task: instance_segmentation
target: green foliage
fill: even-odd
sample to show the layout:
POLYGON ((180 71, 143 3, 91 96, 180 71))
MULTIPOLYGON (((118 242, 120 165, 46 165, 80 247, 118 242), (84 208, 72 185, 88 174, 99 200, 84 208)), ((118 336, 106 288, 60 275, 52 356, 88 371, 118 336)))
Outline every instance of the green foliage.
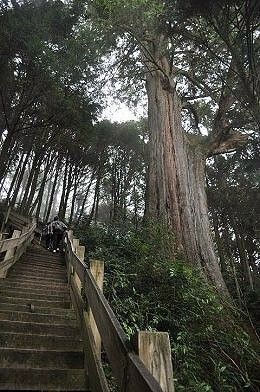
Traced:
POLYGON ((176 391, 225 391, 257 391, 255 384, 257 357, 252 347, 249 335, 241 328, 241 322, 239 313, 219 297, 215 289, 205 282, 199 271, 194 270, 182 260, 171 260, 167 258, 163 248, 162 234, 165 232, 165 228, 158 229, 159 225, 154 230, 145 228, 140 232, 134 232, 128 228, 100 227, 90 227, 86 233, 82 227, 77 233, 85 243, 90 258, 100 258, 105 260, 105 293, 125 331, 130 337, 137 330, 152 330, 169 331, 171 339, 176 391))
POLYGON ((213 221, 217 247, 220 256, 223 275, 230 293, 245 312, 250 314, 251 320, 259 334, 259 312, 260 292, 259 269, 259 250, 260 246, 259 237, 257 233, 259 228, 259 177, 258 169, 259 163, 259 137, 252 137, 245 151, 238 151, 232 155, 215 157, 208 165, 207 170, 208 188, 207 190, 210 214, 213 221), (246 269, 246 263, 249 263, 250 269, 246 269), (235 284, 234 274, 238 283, 235 284), (250 285, 250 275, 252 280, 250 285))

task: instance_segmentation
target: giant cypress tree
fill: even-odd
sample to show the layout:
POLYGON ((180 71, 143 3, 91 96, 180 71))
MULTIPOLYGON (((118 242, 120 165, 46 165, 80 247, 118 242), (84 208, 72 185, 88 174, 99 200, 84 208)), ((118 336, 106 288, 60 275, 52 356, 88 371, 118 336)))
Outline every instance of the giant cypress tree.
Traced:
MULTIPOLYGON (((149 1, 127 1, 97 0, 93 2, 95 11, 107 28, 121 35, 120 46, 124 40, 132 40, 138 48, 139 56, 131 57, 142 62, 145 77, 148 100, 148 123, 150 135, 147 212, 149 217, 171 225, 176 239, 176 249, 181 250, 189 262, 202 268, 207 278, 222 290, 226 290, 214 249, 208 215, 205 187, 205 163, 207 158, 215 154, 232 151, 245 142, 247 137, 239 128, 233 129, 231 123, 239 106, 239 102, 227 83, 228 79, 234 86, 239 83, 231 70, 235 59, 229 51, 219 41, 209 26, 203 32, 215 39, 216 47, 205 49, 194 33, 198 27, 196 23, 180 20, 184 27, 180 29, 175 2, 149 1), (180 84, 180 91, 188 88, 189 95, 197 96, 202 96, 211 102, 207 110, 213 111, 213 119, 208 126, 209 135, 205 136, 187 133, 182 126, 182 109, 187 105, 177 92, 177 81, 184 81, 181 77, 186 78, 185 88, 180 84), (226 62, 222 62, 224 55, 226 62), (202 61, 206 55, 206 61, 202 61), (214 51, 218 52, 216 57, 214 51)), ((200 103, 204 107, 208 101, 200 103)))

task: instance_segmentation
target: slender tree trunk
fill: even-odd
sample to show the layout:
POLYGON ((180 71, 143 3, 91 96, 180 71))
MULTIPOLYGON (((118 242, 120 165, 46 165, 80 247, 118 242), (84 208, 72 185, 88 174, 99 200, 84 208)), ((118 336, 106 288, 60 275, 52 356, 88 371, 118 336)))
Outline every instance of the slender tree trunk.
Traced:
POLYGON ((48 173, 49 173, 50 167, 51 156, 49 155, 47 159, 47 160, 44 171, 44 175, 41 181, 39 192, 38 194, 37 207, 35 216, 38 221, 39 219, 42 206, 42 203, 46 181, 48 173))
POLYGON ((93 182, 95 175, 96 172, 93 170, 89 183, 85 192, 85 193, 81 208, 79 215, 77 219, 77 224, 79 224, 81 219, 84 212, 85 206, 89 192, 93 182))
MULTIPOLYGON (((52 187, 52 183, 53 184, 51 180, 50 180, 47 185, 46 201, 44 210, 43 215, 43 219, 45 220, 47 213, 50 199, 52 187)), ((53 169, 52 172, 53 174, 53 169)))
POLYGON ((26 170, 25 168, 25 173, 22 179, 21 184, 21 191, 20 189, 18 193, 19 199, 17 196, 17 201, 14 203, 19 207, 19 211, 21 211, 22 202, 26 189, 26 187, 30 173, 30 169, 31 165, 30 163, 29 166, 26 170))
POLYGON ((73 183, 73 174, 72 176, 73 168, 73 164, 70 164, 69 169, 68 177, 67 181, 67 185, 65 194, 63 204, 63 208, 61 212, 60 217, 61 219, 65 219, 67 207, 68 202, 70 193, 73 183))
POLYGON ((18 143, 17 143, 13 140, 9 150, 8 157, 6 158, 4 171, 2 174, 2 178, 0 182, 0 193, 1 193, 3 188, 4 188, 6 192, 7 190, 5 187, 6 180, 14 165, 14 161, 16 160, 17 151, 18 143))
POLYGON ((97 191, 95 197, 96 201, 95 199, 95 205, 93 219, 95 224, 97 224, 98 214, 99 208, 100 192, 100 180, 98 186, 97 191))
POLYGON ((69 220, 69 225, 71 225, 73 219, 75 206, 76 199, 77 193, 77 189, 79 176, 79 172, 77 168, 75 170, 74 180, 73 193, 71 203, 70 215, 69 220))
POLYGON ((171 225, 175 236, 177 251, 182 253, 191 264, 201 267, 208 279, 214 283, 221 291, 227 292, 214 249, 208 213, 205 189, 205 167, 206 153, 202 144, 190 142, 181 125, 181 105, 174 88, 171 84, 170 79, 165 78, 165 75, 170 75, 170 68, 167 60, 161 56, 157 62, 164 73, 163 77, 160 71, 154 70, 154 66, 150 67, 147 79, 148 107, 148 123, 150 134, 150 148, 148 182, 148 215, 152 218, 171 225))
POLYGON ((244 279, 247 287, 248 283, 252 291, 254 288, 251 270, 250 271, 249 261, 246 252, 245 248, 245 244, 242 236, 239 231, 239 227, 238 229, 235 223, 232 218, 232 222, 236 240, 241 265, 243 272, 244 279))
POLYGON ((31 183, 30 191, 28 195, 27 199, 22 207, 23 209, 23 213, 29 214, 28 213, 32 206, 34 197, 36 193, 37 185, 39 178, 41 167, 42 162, 40 157, 39 156, 36 162, 36 165, 33 171, 33 175, 31 183))
POLYGON ((220 261, 221 271, 224 276, 227 276, 225 275, 227 272, 227 268, 225 260, 225 258, 223 250, 222 241, 219 232, 219 220, 217 215, 213 212, 212 215, 212 219, 215 237, 216 244, 218 249, 218 253, 220 261))
MULTIPOLYGON (((99 199, 100 187, 103 169, 104 164, 104 160, 99 161, 99 165, 97 173, 97 178, 95 187, 94 198, 88 221, 89 221, 89 225, 92 221, 94 216, 95 218, 97 218, 98 210, 99 199)), ((95 222, 96 224, 96 221, 95 222)))
POLYGON ((64 202, 66 192, 68 176, 69 158, 67 155, 65 166, 64 172, 63 183, 62 192, 60 202, 58 214, 61 220, 62 218, 63 220, 64 202))
POLYGON ((136 181, 134 181, 133 197, 134 207, 134 223, 135 229, 137 232, 138 226, 138 211, 137 196, 136 185, 136 181))
POLYGON ((14 206, 16 202, 17 197, 20 190, 26 168, 31 152, 31 148, 27 153, 20 172, 19 176, 14 192, 12 196, 11 205, 14 206))
POLYGON ((1 152, 0 153, 0 182, 2 182, 3 178, 5 175, 7 166, 9 161, 9 157, 10 151, 12 147, 14 142, 12 133, 9 132, 6 137, 3 143, 1 152))
POLYGON ((25 213, 26 209, 27 202, 28 200, 29 194, 34 176, 35 172, 38 162, 38 155, 35 155, 31 166, 29 169, 29 175, 27 181, 22 199, 21 198, 20 212, 25 213))
POLYGON ((54 174, 54 179, 50 196, 49 200, 48 207, 45 217, 45 220, 47 223, 50 217, 51 211, 53 206, 53 202, 56 189, 59 177, 60 171, 59 173, 61 160, 59 158, 56 165, 55 176, 54 174))
POLYGON ((23 166, 24 156, 23 154, 22 154, 18 163, 16 167, 15 173, 14 173, 12 181, 8 190, 7 197, 8 201, 10 198, 16 183, 17 179, 18 179, 21 172, 23 166))

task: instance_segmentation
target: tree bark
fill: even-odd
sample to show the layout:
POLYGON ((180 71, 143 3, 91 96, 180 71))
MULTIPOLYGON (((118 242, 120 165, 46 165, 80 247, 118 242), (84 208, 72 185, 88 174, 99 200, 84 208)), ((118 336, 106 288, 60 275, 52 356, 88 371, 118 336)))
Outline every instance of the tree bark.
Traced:
POLYGON ((69 170, 68 174, 66 191, 64 197, 63 204, 63 208, 60 214, 59 215, 61 219, 65 219, 67 207, 68 202, 70 193, 73 186, 73 165, 71 162, 69 165, 69 170))
POLYGON ((94 169, 93 171, 90 178, 89 183, 85 192, 84 198, 82 204, 79 215, 78 216, 77 220, 77 224, 79 224, 84 212, 85 206, 90 189, 92 185, 93 181, 95 177, 96 172, 94 169))
POLYGON ((1 152, 0 153, 0 182, 1 182, 5 174, 8 163, 9 159, 8 161, 10 151, 14 143, 13 134, 9 132, 8 133, 3 143, 1 152))
POLYGON ((74 173, 74 180, 73 193, 71 201, 70 215, 69 218, 69 224, 70 226, 73 220, 75 207, 75 205, 77 195, 77 191, 79 175, 79 170, 76 166, 75 168, 74 173))
POLYGON ((181 251, 184 257, 193 265, 201 267, 208 279, 212 282, 222 291, 228 293, 222 276, 214 248, 208 214, 205 186, 205 162, 207 154, 203 143, 194 143, 189 140, 184 131, 181 124, 181 105, 171 81, 171 73, 167 58, 159 57, 156 63, 158 68, 148 65, 147 85, 148 101, 148 124, 150 135, 150 141, 148 183, 148 204, 147 208, 148 216, 172 226, 176 240, 175 251, 181 251))
POLYGON ((253 282, 252 273, 250 269, 249 261, 246 252, 244 239, 240 232, 238 225, 233 221, 235 220, 231 218, 231 220, 233 228, 235 235, 240 261, 242 272, 243 279, 245 283, 244 285, 244 289, 247 289, 249 284, 250 289, 254 291, 254 286, 253 282))
POLYGON ((50 196, 48 203, 48 208, 46 212, 46 214, 44 218, 47 223, 48 221, 52 210, 54 197, 56 189, 56 187, 58 182, 60 171, 59 173, 61 161, 58 157, 57 165, 56 163, 56 168, 54 176, 54 179, 50 196))
POLYGON ((64 172, 63 181, 62 193, 61 195, 59 208, 58 215, 60 219, 63 219, 65 214, 64 213, 64 201, 67 187, 68 175, 69 161, 69 157, 67 154, 66 160, 64 172))
POLYGON ((43 178, 41 180, 40 188, 38 194, 37 199, 38 197, 37 203, 37 207, 35 216, 38 221, 39 219, 42 207, 42 203, 44 192, 45 187, 48 173, 49 173, 50 169, 50 165, 52 158, 50 155, 48 155, 46 164, 45 165, 43 178))
POLYGON ((21 173, 24 162, 24 154, 21 154, 19 161, 16 167, 15 172, 12 179, 11 183, 8 190, 7 196, 7 200, 10 200, 11 196, 12 193, 16 183, 19 178, 20 174, 21 173))
POLYGON ((23 196, 21 194, 21 200, 20 207, 19 209, 21 213, 25 213, 26 211, 26 206, 28 199, 28 195, 31 188, 32 183, 37 165, 38 165, 38 156, 35 152, 31 166, 29 169, 29 173, 24 191, 23 196))

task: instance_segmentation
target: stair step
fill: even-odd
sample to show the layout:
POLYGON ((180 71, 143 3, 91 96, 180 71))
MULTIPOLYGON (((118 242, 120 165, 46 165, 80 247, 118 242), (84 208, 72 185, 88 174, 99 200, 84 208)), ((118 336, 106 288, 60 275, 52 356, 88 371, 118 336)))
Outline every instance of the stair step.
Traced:
POLYGON ((27 311, 24 312, 20 311, 14 311, 8 310, 4 311, 0 309, 0 320, 18 321, 29 322, 43 323, 52 324, 65 324, 69 326, 75 326, 77 325, 76 320, 66 316, 66 315, 49 314, 45 314, 37 313, 37 308, 32 312, 29 311, 29 307, 27 307, 27 311))
POLYGON ((41 278, 60 279, 65 279, 67 275, 66 274, 64 271, 60 273, 61 272, 43 272, 35 270, 36 271, 30 270, 23 270, 21 271, 17 269, 18 270, 11 269, 8 275, 10 277, 19 275, 20 277, 23 276, 27 276, 31 278, 33 277, 38 279, 40 280, 41 278))
MULTIPOLYGON (((36 314, 42 314, 55 315, 64 317, 72 319, 76 319, 76 316, 74 310, 70 309, 47 307, 40 306, 40 307, 36 306, 34 311, 38 313, 36 314)), ((27 312, 28 310, 28 305, 8 303, 0 303, 0 310, 3 311, 16 311, 27 312)))
POLYGON ((27 349, 7 348, 0 348, 0 367, 31 368, 41 368, 62 369, 78 369, 83 368, 84 359, 82 351, 72 351, 38 350, 27 349))
POLYGON ((68 336, 79 336, 79 328, 75 326, 71 326, 64 324, 57 324, 49 325, 51 324, 41 323, 20 321, 4 320, 0 320, 0 328, 1 332, 27 333, 42 335, 68 336))
POLYGON ((23 289, 19 291, 3 287, 0 287, 0 296, 5 296, 10 297, 14 296, 20 298, 26 298, 44 300, 55 301, 59 301, 63 299, 68 300, 69 300, 69 294, 63 292, 56 295, 49 294, 48 292, 46 293, 38 293, 34 291, 28 290, 23 289))
POLYGON ((48 335, 15 333, 7 332, 2 332, 0 335, 0 347, 5 348, 13 348, 34 349, 43 350, 41 349, 56 350, 68 350, 77 351, 82 349, 82 345, 81 341, 77 337, 48 335))
POLYGON ((0 302, 16 304, 21 304, 25 305, 32 304, 36 307, 40 307, 41 306, 45 307, 62 308, 67 309, 71 306, 69 301, 61 301, 63 300, 56 301, 44 300, 29 298, 10 297, 6 297, 5 295, 0 295, 0 302))
POLYGON ((89 390, 87 386, 87 381, 86 372, 82 369, 27 369, 5 368, 0 368, 0 389, 13 390, 50 390, 67 391, 72 390, 76 391, 79 390, 85 391, 89 390))
POLYGON ((30 262, 43 263, 45 262, 46 264, 46 259, 48 260, 48 264, 49 263, 60 265, 65 265, 65 262, 63 256, 59 254, 56 254, 56 255, 51 252, 47 252, 47 254, 45 254, 37 256, 34 254, 28 254, 27 252, 21 260, 27 260, 30 262))
POLYGON ((63 288, 68 288, 68 286, 67 282, 54 281, 44 280, 39 281, 39 282, 33 279, 22 279, 18 277, 14 277, 10 278, 8 275, 8 278, 4 280, 0 280, 2 281, 12 285, 14 288, 14 285, 23 285, 26 287, 30 287, 30 286, 34 287, 36 286, 40 288, 44 288, 48 289, 48 287, 56 288, 59 290, 63 288))
POLYGON ((47 257, 43 259, 42 260, 38 259, 39 260, 30 258, 32 259, 25 258, 27 259, 22 259, 16 264, 18 265, 22 265, 31 266, 33 269, 35 266, 38 267, 44 268, 47 267, 53 269, 66 269, 66 264, 64 263, 64 259, 62 262, 54 260, 51 260, 47 257))
POLYGON ((38 278, 34 276, 31 277, 27 275, 20 275, 16 276, 7 275, 8 280, 11 281, 15 281, 32 283, 36 282, 40 284, 46 284, 44 283, 51 285, 59 284, 63 284, 67 283, 67 278, 58 278, 60 279, 55 278, 51 278, 47 277, 48 278, 42 277, 38 278))
POLYGON ((14 283, 9 282, 9 278, 5 280, 0 280, 0 290, 2 286, 3 287, 9 289, 13 289, 19 291, 25 290, 37 292, 42 293, 40 292, 45 293, 47 292, 51 294, 55 294, 56 292, 63 293, 69 293, 69 289, 67 285, 65 284, 64 283, 64 287, 55 287, 43 285, 40 285, 35 282, 36 283, 31 283, 30 285, 24 282, 12 282, 14 283))
POLYGON ((31 270, 33 268, 43 271, 52 271, 63 272, 65 271, 65 267, 64 265, 60 266, 58 266, 55 264, 53 265, 49 263, 42 264, 36 263, 30 263, 23 261, 24 262, 19 261, 18 264, 17 262, 13 268, 13 270, 20 268, 18 269, 27 269, 31 270))

